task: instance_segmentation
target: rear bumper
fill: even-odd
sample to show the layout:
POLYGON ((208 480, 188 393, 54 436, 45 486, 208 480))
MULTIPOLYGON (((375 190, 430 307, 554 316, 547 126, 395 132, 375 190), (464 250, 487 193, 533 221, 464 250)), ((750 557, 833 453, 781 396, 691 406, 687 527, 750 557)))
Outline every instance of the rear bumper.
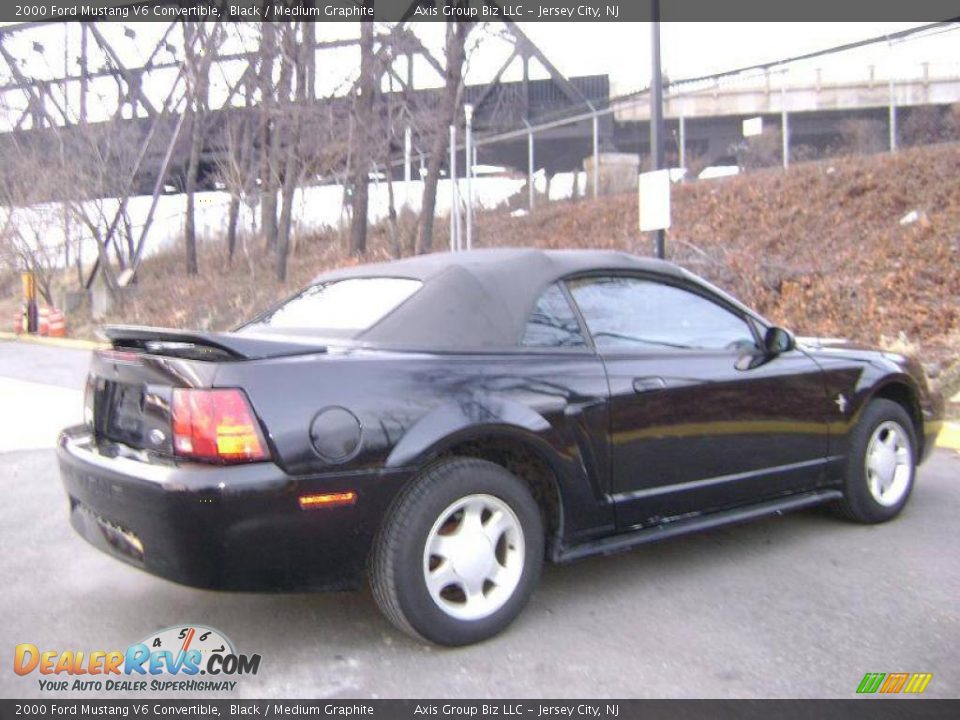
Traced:
POLYGON ((77 533, 100 550, 155 575, 190 586, 210 589, 249 591, 295 591, 352 589, 362 585, 367 556, 374 536, 392 498, 410 475, 405 470, 357 472, 306 477, 289 476, 273 462, 231 466, 209 466, 190 463, 161 464, 131 457, 113 457, 99 452, 85 426, 65 430, 58 441, 58 457, 62 479, 69 498, 71 522, 77 533), (302 511, 297 500, 301 494, 355 490, 358 502, 349 506, 302 511))

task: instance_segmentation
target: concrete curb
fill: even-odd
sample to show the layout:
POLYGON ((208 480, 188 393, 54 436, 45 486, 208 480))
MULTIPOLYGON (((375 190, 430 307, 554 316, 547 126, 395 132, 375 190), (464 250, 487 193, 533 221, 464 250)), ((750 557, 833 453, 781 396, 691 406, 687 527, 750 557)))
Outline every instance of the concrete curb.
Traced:
POLYGON ((945 422, 937 439, 937 447, 945 448, 960 451, 960 423, 954 422, 945 422))
POLYGON ((92 350, 108 348, 108 344, 87 340, 76 339, 68 338, 55 338, 24 334, 17 334, 10 332, 0 332, 0 341, 15 341, 57 347, 81 350, 92 350))

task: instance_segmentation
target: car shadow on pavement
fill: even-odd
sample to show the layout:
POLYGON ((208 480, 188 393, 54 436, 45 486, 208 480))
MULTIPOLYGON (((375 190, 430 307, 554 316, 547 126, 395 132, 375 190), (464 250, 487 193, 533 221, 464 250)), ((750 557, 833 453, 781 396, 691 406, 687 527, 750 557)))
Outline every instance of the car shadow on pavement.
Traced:
MULTIPOLYGON (((110 563, 115 578, 123 574, 123 581, 87 594, 84 600, 93 604, 109 603, 115 626, 141 628, 143 634, 178 624, 199 623, 215 627, 234 639, 242 651, 253 651, 261 645, 282 646, 286 655, 305 657, 316 651, 317 638, 322 638, 325 648, 342 648, 346 654, 364 647, 419 651, 428 646, 395 630, 380 614, 369 590, 310 594, 225 593, 188 588, 110 563)), ((826 513, 807 511, 797 514, 685 536, 609 556, 600 556, 558 566, 546 565, 540 587, 513 627, 520 628, 561 614, 571 623, 596 609, 596 594, 625 596, 727 566, 741 567, 777 561, 776 555, 826 533, 841 531, 846 525, 826 513)))

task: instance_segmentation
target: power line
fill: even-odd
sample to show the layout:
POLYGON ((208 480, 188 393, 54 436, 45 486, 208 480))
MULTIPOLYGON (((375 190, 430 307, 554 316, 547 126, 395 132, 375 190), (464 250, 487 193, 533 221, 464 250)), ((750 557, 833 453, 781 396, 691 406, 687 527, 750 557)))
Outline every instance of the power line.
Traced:
MULTIPOLYGON (((669 82, 669 86, 679 86, 719 80, 725 78, 757 71, 765 72, 772 69, 816 58, 845 52, 881 43, 888 43, 909 38, 914 35, 936 30, 936 34, 947 31, 960 29, 960 21, 954 20, 938 22, 853 42, 841 44, 802 54, 710 74, 697 77, 691 77, 669 82)), ((642 95, 650 92, 648 87, 636 93, 629 93, 610 100, 628 99, 634 95, 642 95)))

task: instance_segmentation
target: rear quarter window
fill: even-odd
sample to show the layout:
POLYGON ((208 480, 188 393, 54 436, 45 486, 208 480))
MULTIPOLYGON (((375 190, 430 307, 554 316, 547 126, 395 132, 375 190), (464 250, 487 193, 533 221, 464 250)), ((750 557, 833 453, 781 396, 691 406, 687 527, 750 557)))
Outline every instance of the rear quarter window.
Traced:
POLYGON ((241 328, 245 331, 274 330, 304 330, 324 332, 340 335, 355 335, 370 328, 408 299, 423 285, 419 280, 400 278, 350 278, 312 285, 284 303, 262 315, 241 328))
POLYGON ((541 295, 527 322, 521 344, 525 347, 586 347, 587 343, 583 335, 577 318, 566 296, 558 284, 553 284, 541 295))

